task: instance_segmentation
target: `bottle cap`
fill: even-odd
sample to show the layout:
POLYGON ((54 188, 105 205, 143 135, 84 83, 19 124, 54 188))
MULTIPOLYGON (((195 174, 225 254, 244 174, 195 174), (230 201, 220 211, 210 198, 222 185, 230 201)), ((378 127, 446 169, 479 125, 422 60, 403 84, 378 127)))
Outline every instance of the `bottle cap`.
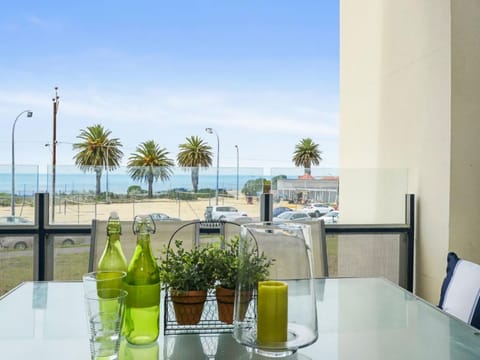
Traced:
POLYGON ((107 235, 114 234, 121 234, 121 223, 118 215, 117 212, 113 211, 110 214, 107 224, 107 235))
POLYGON ((133 230, 134 234, 143 233, 155 233, 156 229, 155 223, 150 215, 138 215, 134 217, 133 230))

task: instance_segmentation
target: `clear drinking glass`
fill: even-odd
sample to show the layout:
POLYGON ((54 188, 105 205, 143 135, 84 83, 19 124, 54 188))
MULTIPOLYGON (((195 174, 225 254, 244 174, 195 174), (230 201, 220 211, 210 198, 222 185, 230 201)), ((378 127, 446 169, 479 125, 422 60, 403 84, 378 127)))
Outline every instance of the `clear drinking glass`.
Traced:
POLYGON ((89 329, 90 341, 91 359, 110 359, 108 360, 118 359, 118 353, 120 342, 121 329, 127 293, 126 291, 119 289, 104 288, 86 292, 85 297, 89 329))
POLYGON ((89 333, 91 356, 92 360, 108 359, 109 360, 118 359, 118 354, 125 308, 127 293, 123 288, 123 283, 126 273, 121 271, 99 271, 86 274, 83 277, 84 292, 89 333))
POLYGON ((91 291, 98 289, 110 288, 115 289, 124 289, 124 281, 126 277, 126 271, 97 271, 84 274, 82 278, 85 293, 91 291))
POLYGON ((267 222, 241 225, 238 278, 235 296, 234 323, 233 335, 236 341, 253 349, 254 353, 270 357, 282 357, 292 355, 300 348, 312 344, 318 338, 316 304, 313 277, 313 266, 311 230, 309 225, 296 223, 271 224, 267 222), (268 259, 274 259, 273 265, 269 266, 267 278, 258 278, 255 269, 252 254, 260 255, 264 254, 268 259), (247 303, 245 299, 249 292, 252 300, 247 303))

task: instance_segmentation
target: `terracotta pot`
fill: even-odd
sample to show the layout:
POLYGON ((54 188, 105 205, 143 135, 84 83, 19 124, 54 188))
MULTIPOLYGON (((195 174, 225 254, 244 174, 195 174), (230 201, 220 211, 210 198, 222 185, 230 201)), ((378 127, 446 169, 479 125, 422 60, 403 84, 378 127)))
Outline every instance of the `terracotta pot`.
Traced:
POLYGON ((195 325, 200 321, 203 310, 204 304, 206 300, 207 290, 189 291, 179 291, 172 289, 171 292, 171 298, 173 303, 176 320, 178 324, 183 325, 195 325))
MULTIPOLYGON (((235 296, 235 290, 221 287, 216 287, 216 295, 218 311, 219 320, 224 323, 231 324, 233 323, 233 319, 235 296)), ((240 310, 240 317, 242 320, 245 316, 250 301, 252 296, 252 292, 242 292, 242 297, 239 312, 240 310)))

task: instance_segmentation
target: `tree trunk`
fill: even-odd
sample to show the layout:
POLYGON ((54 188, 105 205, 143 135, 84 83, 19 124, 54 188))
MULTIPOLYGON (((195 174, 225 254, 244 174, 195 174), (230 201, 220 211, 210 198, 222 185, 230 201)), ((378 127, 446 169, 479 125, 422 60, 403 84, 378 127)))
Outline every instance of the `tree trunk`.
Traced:
POLYGON ((148 198, 153 198, 153 175, 148 175, 148 198))
POLYGON ((191 170, 191 175, 193 190, 194 194, 198 192, 198 184, 199 172, 199 168, 197 167, 192 167, 191 170))
POLYGON ((101 192, 101 183, 102 169, 100 166, 96 166, 98 167, 95 167, 96 179, 96 195, 99 196, 101 192))

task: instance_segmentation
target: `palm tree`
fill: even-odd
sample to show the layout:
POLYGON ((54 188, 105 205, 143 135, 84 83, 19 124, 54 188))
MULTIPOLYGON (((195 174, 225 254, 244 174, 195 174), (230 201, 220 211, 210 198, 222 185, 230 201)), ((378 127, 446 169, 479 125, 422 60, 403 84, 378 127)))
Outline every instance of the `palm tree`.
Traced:
POLYGON ((294 165, 298 167, 303 166, 305 170, 305 174, 311 176, 311 165, 319 165, 320 161, 322 160, 321 155, 322 152, 318 149, 318 144, 314 143, 311 138, 304 138, 295 146, 295 150, 293 154, 293 159, 294 165))
POLYGON ((153 139, 142 143, 137 147, 135 152, 130 155, 128 163, 127 162, 128 171, 132 179, 136 181, 146 181, 148 185, 148 197, 153 198, 153 180, 157 181, 159 179, 163 181, 169 179, 173 172, 171 168, 174 166, 174 161, 168 157, 169 153, 165 148, 161 148, 153 139))
POLYGON ((191 175, 193 190, 193 192, 198 192, 199 167, 203 167, 207 168, 212 165, 212 157, 211 146, 207 145, 199 136, 193 136, 186 138, 186 143, 184 143, 179 145, 180 152, 177 155, 177 162, 180 167, 191 168, 191 175))
POLYGON ((96 174, 96 196, 100 195, 101 189, 101 178, 103 169, 114 170, 120 166, 120 162, 123 156, 123 152, 121 150, 122 144, 118 138, 109 138, 111 131, 105 128, 101 124, 96 124, 80 131, 80 135, 76 137, 83 142, 73 144, 73 149, 79 151, 74 155, 75 165, 85 172, 93 170, 96 174))

